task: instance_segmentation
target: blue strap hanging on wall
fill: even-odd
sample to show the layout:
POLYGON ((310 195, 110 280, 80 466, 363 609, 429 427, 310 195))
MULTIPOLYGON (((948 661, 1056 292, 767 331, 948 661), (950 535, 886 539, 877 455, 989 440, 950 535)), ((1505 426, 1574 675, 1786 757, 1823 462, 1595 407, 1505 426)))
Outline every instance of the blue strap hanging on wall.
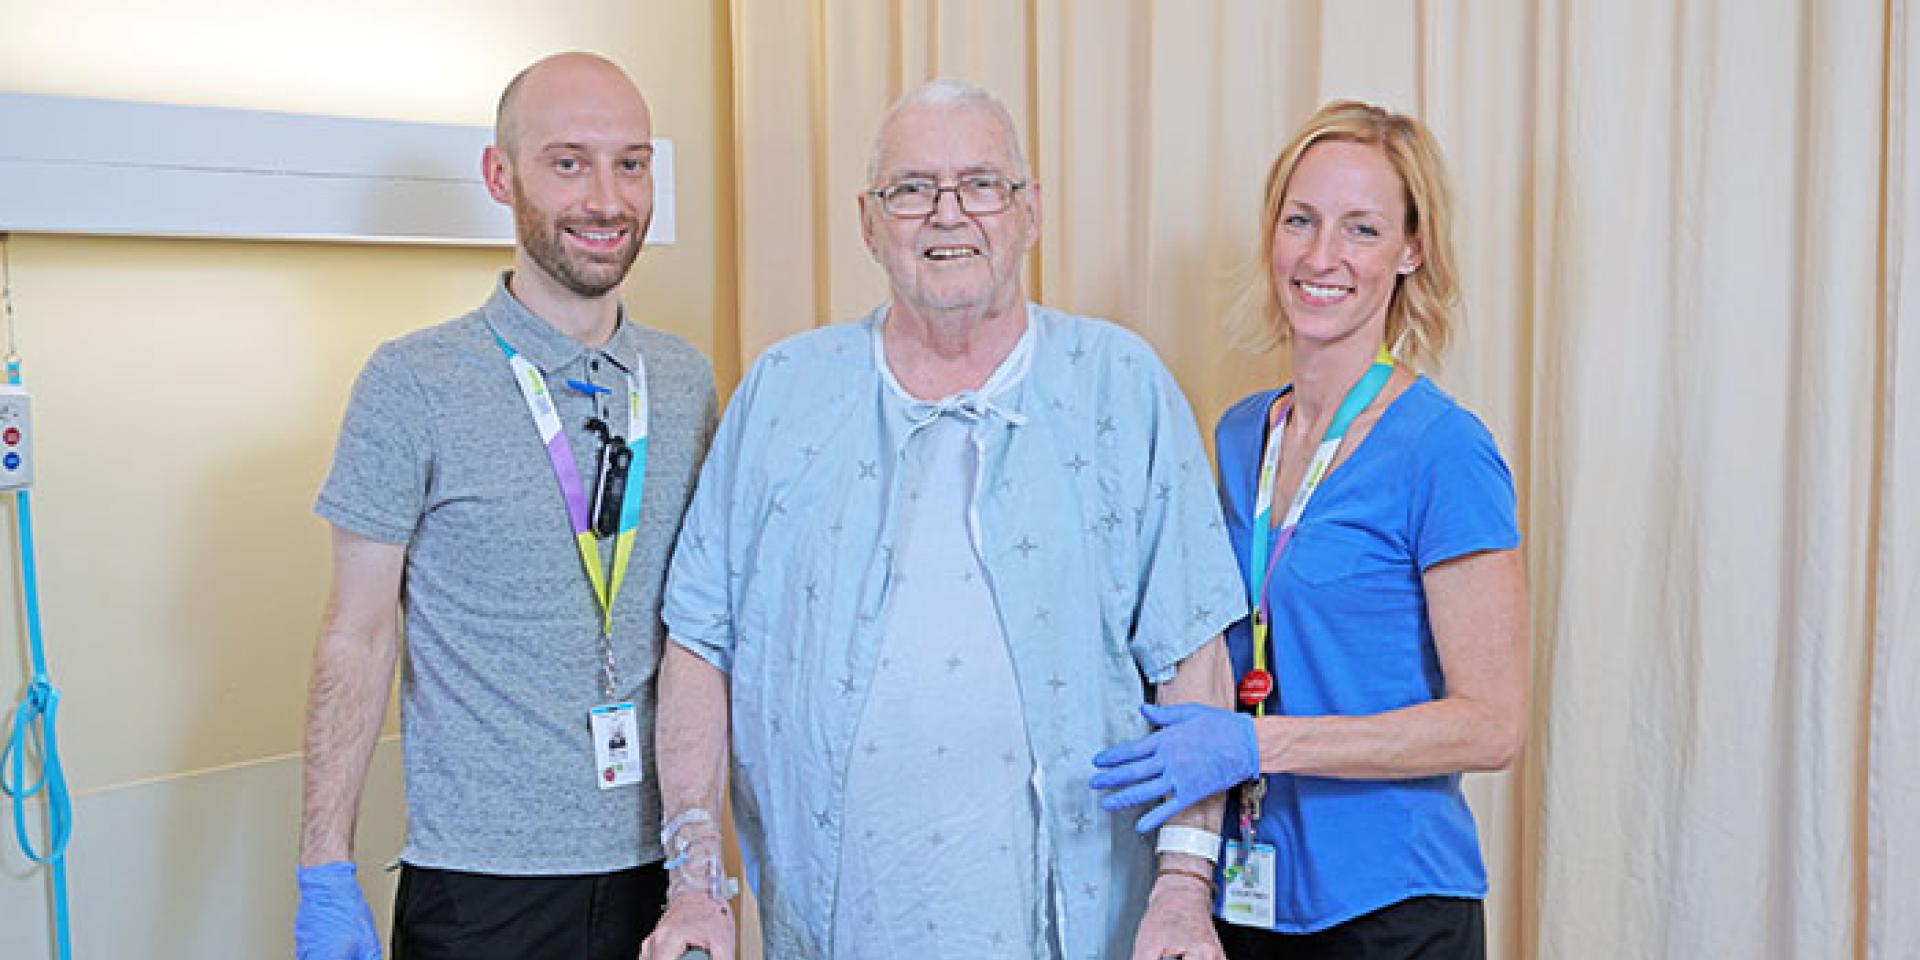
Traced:
MULTIPOLYGON (((52 870, 57 958, 67 960, 71 957, 66 867, 66 853, 73 826, 71 802, 58 749, 56 721, 60 695, 48 676, 40 619, 29 492, 23 488, 15 492, 20 568, 33 673, 23 700, 15 708, 4 753, 0 753, 0 788, 11 797, 15 839, 30 862, 49 864, 52 870), (48 842, 44 850, 36 847, 27 825, 30 800, 44 796, 48 842), (30 751, 40 759, 39 777, 29 782, 27 771, 30 751)), ((0 301, 4 301, 9 339, 9 353, 6 359, 7 383, 21 385, 20 359, 12 350, 12 310, 9 269, 0 279, 0 301)), ((4 237, 0 237, 0 258, 5 254, 4 237)))

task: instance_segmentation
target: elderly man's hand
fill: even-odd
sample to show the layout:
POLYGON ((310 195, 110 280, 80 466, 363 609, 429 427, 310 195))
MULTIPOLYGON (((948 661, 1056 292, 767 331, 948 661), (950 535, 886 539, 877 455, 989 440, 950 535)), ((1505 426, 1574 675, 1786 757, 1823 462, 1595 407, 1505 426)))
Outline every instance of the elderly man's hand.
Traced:
POLYGON ((1177 957, 1186 960, 1224 960, 1224 954, 1210 919, 1211 895, 1208 886, 1196 877, 1179 874, 1162 874, 1157 877, 1136 935, 1132 960, 1158 960, 1177 957))
POLYGON ((736 951, 734 918, 726 903, 696 892, 670 898, 666 912, 642 946, 639 960, 678 960, 691 948, 698 947, 707 950, 713 960, 735 960, 736 951))

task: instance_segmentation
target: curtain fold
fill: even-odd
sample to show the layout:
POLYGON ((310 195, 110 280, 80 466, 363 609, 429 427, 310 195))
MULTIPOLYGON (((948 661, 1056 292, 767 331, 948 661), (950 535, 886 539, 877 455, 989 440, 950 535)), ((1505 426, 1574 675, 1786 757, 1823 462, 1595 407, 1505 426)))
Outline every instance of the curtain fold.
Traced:
POLYGON ((1028 289, 1050 304, 1123 322, 1146 336, 1174 370, 1204 429, 1237 397, 1285 378, 1286 357, 1237 354, 1222 324, 1253 264, 1265 167, 1296 125, 1321 101, 1358 96, 1422 116, 1441 139, 1455 187, 1465 304, 1464 328, 1435 378, 1487 420, 1516 470, 1536 625, 1530 747, 1512 772, 1468 778, 1490 871, 1489 937, 1495 957, 1916 957, 1920 947, 1920 650, 1920 251, 1905 235, 1920 213, 1920 76, 1911 63, 1920 36, 1906 0, 1420 2, 1061 0, 732 0, 741 361, 790 332, 854 317, 885 296, 885 278, 861 244, 855 206, 873 136, 888 104, 934 75, 976 81, 1008 102, 1032 162, 1044 213, 1028 289))
POLYGON ((1861 911, 1868 956, 1875 958, 1911 957, 1920 951, 1920 923, 1912 906, 1920 901, 1920 793, 1920 237, 1913 232, 1920 223, 1920 62, 1920 19, 1906 0, 1892 0, 1887 9, 1885 196, 1878 220, 1885 236, 1878 301, 1881 338, 1878 480, 1876 499, 1872 687, 1866 700, 1867 764, 1858 774, 1865 783, 1864 893, 1861 911))

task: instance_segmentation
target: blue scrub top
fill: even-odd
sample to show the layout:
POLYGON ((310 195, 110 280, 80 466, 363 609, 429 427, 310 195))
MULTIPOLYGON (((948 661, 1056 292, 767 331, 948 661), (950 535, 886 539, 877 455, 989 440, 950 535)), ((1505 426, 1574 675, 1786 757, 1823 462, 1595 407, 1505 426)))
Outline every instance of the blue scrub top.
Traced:
MULTIPOLYGON (((1423 376, 1391 404, 1349 457, 1321 483, 1268 585, 1275 697, 1266 705, 1270 715, 1370 715, 1440 698, 1445 687, 1427 614, 1422 573, 1436 563, 1482 551, 1516 547, 1520 542, 1512 477, 1487 428, 1423 376)), ((1270 775, 1256 838, 1277 848, 1276 932, 1314 932, 1417 895, 1483 898, 1488 886, 1471 814, 1457 774, 1393 781, 1270 775)), ((1216 430, 1222 504, 1244 582, 1251 563, 1249 539, 1266 415, 1277 391, 1264 391, 1242 400, 1223 415, 1216 430)), ((1236 678, 1252 667, 1250 626, 1244 618, 1226 635, 1236 678)), ((1239 837, 1237 790, 1229 804, 1226 836, 1239 837)))

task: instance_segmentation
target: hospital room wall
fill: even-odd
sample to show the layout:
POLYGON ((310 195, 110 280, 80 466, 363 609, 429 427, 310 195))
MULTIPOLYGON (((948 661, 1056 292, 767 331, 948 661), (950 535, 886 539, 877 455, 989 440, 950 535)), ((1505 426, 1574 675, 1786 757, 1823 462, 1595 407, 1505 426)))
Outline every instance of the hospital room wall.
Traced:
MULTIPOLYGON (((289 954, 303 708, 311 646, 328 584, 326 526, 309 511, 354 372, 378 342, 475 307, 510 258, 506 250, 412 246, 15 236, 8 241, 21 353, 33 399, 39 471, 32 502, 51 677, 62 694, 58 733, 79 816, 70 862, 75 951, 81 956, 264 957, 289 954)), ((596 49, 625 66, 651 98, 656 133, 677 146, 678 241, 643 255, 624 293, 633 312, 721 359, 721 384, 738 378, 733 299, 728 3, 612 0, 247 4, 225 0, 103 0, 81 5, 0 3, 0 90, 437 122, 489 123, 496 92, 521 65, 556 49, 596 49)), ((363 803, 358 854, 381 918, 392 877, 376 868, 397 853, 403 818, 392 714, 363 803)), ((0 953, 17 960, 49 957, 46 871, 31 870, 9 837, 0 843, 0 953)), ((19 697, 29 668, 12 553, 0 563, 0 696, 19 697)), ((0 511, 11 544, 12 505, 0 511)))

